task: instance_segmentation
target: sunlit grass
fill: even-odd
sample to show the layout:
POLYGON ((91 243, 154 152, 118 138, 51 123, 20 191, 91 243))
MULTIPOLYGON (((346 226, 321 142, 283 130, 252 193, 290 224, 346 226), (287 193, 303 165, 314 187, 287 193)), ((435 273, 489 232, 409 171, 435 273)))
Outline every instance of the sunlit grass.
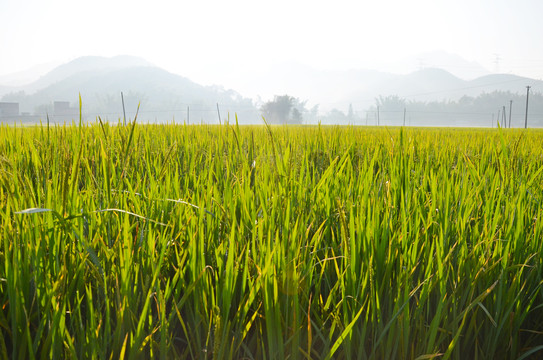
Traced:
POLYGON ((356 127, 312 127, 141 125, 99 125, 15 127, 0 126, 0 333, 0 356, 18 358, 199 358, 402 359, 529 358, 543 353, 543 266, 542 262, 543 236, 543 132, 538 130, 386 129, 356 127))

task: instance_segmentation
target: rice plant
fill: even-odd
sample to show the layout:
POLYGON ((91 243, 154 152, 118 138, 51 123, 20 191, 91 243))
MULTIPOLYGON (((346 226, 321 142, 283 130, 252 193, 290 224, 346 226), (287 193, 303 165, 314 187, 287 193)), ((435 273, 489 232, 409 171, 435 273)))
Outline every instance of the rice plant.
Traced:
POLYGON ((539 130, 378 128, 305 126, 172 125, 111 124, 100 121, 96 124, 17 127, 0 126, 0 353, 2 358, 68 358, 307 359, 531 359, 543 355, 543 221, 543 132, 539 130))

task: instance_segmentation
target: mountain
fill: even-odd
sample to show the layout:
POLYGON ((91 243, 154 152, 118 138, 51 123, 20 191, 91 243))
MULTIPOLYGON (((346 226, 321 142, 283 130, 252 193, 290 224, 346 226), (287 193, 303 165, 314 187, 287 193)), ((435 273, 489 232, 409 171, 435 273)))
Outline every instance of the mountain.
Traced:
POLYGON ((145 60, 138 57, 128 56, 117 56, 110 58, 95 56, 84 56, 86 57, 81 57, 53 69, 35 82, 31 84, 30 88, 40 89, 61 81, 71 76, 83 73, 89 73, 110 71, 129 68, 140 67, 152 67, 153 65, 145 60))
POLYGON ((24 85, 29 84, 39 79, 40 77, 49 72, 60 64, 54 63, 45 63, 37 65, 25 70, 16 72, 10 74, 0 75, 0 83, 4 87, 0 86, 0 97, 4 94, 3 91, 11 91, 16 88, 24 85))
MULTIPOLYGON (((163 70, 140 58, 122 56, 113 58, 93 57, 83 57, 57 67, 33 83, 20 87, 0 87, 0 91, 10 91, 0 99, 5 102, 18 102, 22 113, 34 114, 43 120, 48 114, 55 122, 79 117, 79 93, 82 99, 84 116, 91 121, 98 116, 114 121, 123 117, 122 91, 127 117, 133 118, 140 103, 139 119, 143 121, 163 121, 218 122, 218 117, 225 118, 237 114, 240 122, 260 123, 259 107, 274 96, 287 94, 299 99, 307 108, 305 121, 316 121, 328 116, 331 122, 335 121, 329 114, 347 114, 352 105, 353 112, 363 119, 376 107, 377 99, 395 96, 406 104, 437 102, 455 102, 466 97, 476 97, 498 91, 525 97, 527 85, 534 86, 533 93, 543 87, 543 82, 509 74, 495 74, 482 76, 471 80, 462 79, 441 68, 424 68, 408 74, 396 74, 364 69, 338 70, 321 70, 295 63, 279 64, 252 76, 250 82, 237 84, 250 93, 262 95, 255 102, 233 90, 227 90, 219 86, 202 86, 185 77, 163 70)), ((496 109, 485 115, 489 118, 505 104, 500 103, 493 105, 496 109)), ((515 102, 516 111, 520 110, 518 98, 515 102)))
MULTIPOLYGON (((526 92, 526 86, 530 85, 542 89, 543 81, 536 80, 514 75, 502 74, 488 75, 471 80, 463 80, 442 69, 427 68, 405 75, 374 73, 369 77, 367 71, 360 71, 344 72, 343 77, 343 83, 351 87, 351 92, 343 97, 342 101, 335 104, 339 109, 346 112, 350 103, 358 110, 364 110, 376 104, 376 97, 394 95, 407 101, 427 102, 434 101, 456 101, 465 96, 476 97, 484 93, 491 93, 496 91, 509 92, 516 94, 522 94, 526 92), (358 84, 357 88, 352 88, 353 78, 358 84)), ((341 82, 336 79, 336 83, 341 82)))
MULTIPOLYGON (((280 95, 287 94, 307 101, 309 108, 318 104, 320 113, 325 114, 336 109, 347 113, 351 103, 355 111, 361 112, 376 104, 376 98, 383 96, 395 95, 408 101, 454 101, 466 96, 477 96, 483 93, 498 91, 509 91, 513 93, 524 93, 526 85, 536 85, 542 82, 518 76, 502 74, 485 75, 471 80, 463 79, 441 68, 424 68, 408 74, 400 74, 364 69, 336 70, 322 70, 296 63, 282 63, 274 66, 254 76, 250 82, 239 82, 238 87, 245 89, 245 93, 253 95, 258 94, 265 101, 272 99, 274 95, 280 95)), ((484 69, 479 72, 484 73, 484 69)))
MULTIPOLYGON (((478 63, 464 59, 460 56, 443 51, 432 51, 411 56, 394 58, 384 62, 375 63, 364 68, 354 68, 347 70, 324 70, 294 62, 287 62, 276 64, 245 79, 237 79, 229 85, 250 97, 260 97, 266 100, 272 99, 274 95, 288 94, 308 101, 311 106, 318 104, 321 111, 327 112, 335 108, 346 112, 350 103, 358 109, 364 109, 374 104, 376 97, 396 94, 405 97, 418 95, 422 93, 435 93, 420 97, 424 100, 440 100, 453 90, 470 86, 469 81, 491 73, 478 63), (407 71, 418 67, 418 71, 407 71)), ((462 97, 462 93, 453 91, 451 96, 462 97)))
POLYGON ((469 61, 458 55, 443 51, 437 51, 420 53, 402 62, 418 66, 419 70, 426 68, 438 68, 446 71, 463 80, 471 80, 483 76, 489 75, 491 72, 478 63, 473 61, 469 61))
POLYGON ((81 72, 141 66, 152 66, 152 64, 141 58, 129 56, 118 56, 109 58, 94 56, 84 56, 76 59, 65 64, 55 65, 51 63, 38 65, 26 70, 10 74, 0 76, 0 97, 12 92, 24 91, 25 93, 29 94, 53 84, 70 76, 81 72))
POLYGON ((238 83, 240 87, 253 96, 257 95, 265 101, 272 99, 274 95, 282 95, 287 94, 308 101, 309 106, 319 105, 320 112, 326 112, 335 108, 346 111, 350 103, 356 103, 359 109, 370 106, 374 103, 374 98, 378 95, 383 84, 395 80, 398 75, 371 70, 360 69, 342 70, 322 70, 293 62, 275 65, 253 76, 249 81, 238 83))
POLYGON ((465 81, 458 78, 443 69, 433 68, 426 68, 407 75, 399 76, 385 83, 382 90, 386 94, 393 94, 398 95, 402 94, 406 97, 416 97, 421 99, 432 100, 441 96, 440 94, 448 94, 449 97, 451 93, 456 91, 456 90, 465 86, 465 81))
POLYGON ((184 77, 170 73, 151 64, 142 59, 131 57, 116 57, 112 58, 94 57, 82 57, 56 68, 35 82, 23 87, 19 91, 3 96, 2 101, 20 102, 20 112, 35 113, 43 118, 48 114, 52 119, 59 121, 79 116, 79 93, 81 96, 84 114, 90 121, 98 116, 115 121, 123 117, 123 108, 121 94, 123 92, 127 117, 133 118, 140 103, 139 118, 143 121, 181 121, 185 120, 213 122, 217 122, 217 103, 222 109, 224 116, 236 112, 240 117, 241 122, 255 116, 256 111, 250 99, 246 99, 232 90, 226 90, 219 87, 201 86, 184 77))
POLYGON ((0 85, 0 98, 5 95, 12 92, 16 91, 17 89, 16 87, 10 86, 0 85))
POLYGON ((485 89, 492 89, 495 91, 525 92, 525 87, 529 85, 541 88, 542 81, 510 74, 492 74, 475 79, 468 82, 469 86, 474 89, 484 88, 485 89))

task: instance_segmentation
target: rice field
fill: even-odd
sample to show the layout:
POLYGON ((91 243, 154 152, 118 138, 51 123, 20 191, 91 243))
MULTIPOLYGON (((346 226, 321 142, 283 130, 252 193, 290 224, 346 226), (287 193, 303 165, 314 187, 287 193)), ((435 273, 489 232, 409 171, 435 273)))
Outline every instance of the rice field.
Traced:
POLYGON ((251 126, 109 124, 103 123, 65 126, 0 127, 0 357, 4 359, 66 358, 81 359, 157 358, 216 359, 534 359, 543 355, 543 134, 542 130, 251 126))

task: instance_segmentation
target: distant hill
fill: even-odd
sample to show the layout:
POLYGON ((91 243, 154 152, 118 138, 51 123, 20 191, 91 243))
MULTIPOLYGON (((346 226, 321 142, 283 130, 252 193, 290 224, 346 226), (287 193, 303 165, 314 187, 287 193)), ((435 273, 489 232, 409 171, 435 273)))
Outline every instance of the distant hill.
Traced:
POLYGON ((5 95, 12 92, 17 91, 17 88, 13 86, 10 86, 0 85, 0 98, 5 95))
POLYGON ((407 97, 414 97, 432 100, 444 96, 443 93, 449 95, 457 90, 466 86, 466 82, 444 70, 435 68, 428 68, 406 75, 398 76, 382 85, 384 94, 392 94, 407 97))
POLYGON ((379 96, 396 95, 409 101, 430 101, 457 100, 464 96, 477 96, 483 93, 498 91, 508 91, 514 93, 524 93, 526 85, 534 86, 534 90, 543 89, 543 82, 514 75, 497 74, 493 75, 487 75, 470 80, 465 80, 458 77, 445 70, 437 68, 424 68, 409 74, 397 74, 365 69, 337 70, 321 70, 295 63, 283 63, 256 75, 250 84, 243 84, 252 93, 260 93, 266 100, 271 98, 275 94, 287 94, 307 101, 310 107, 318 103, 320 113, 326 113, 334 108, 346 113, 351 103, 356 111, 363 111, 374 105, 379 96))
POLYGON ((437 50, 433 51, 420 53, 402 61, 404 63, 409 63, 418 66, 419 69, 430 68, 438 68, 446 71, 463 80, 471 80, 483 76, 489 75, 491 72, 478 63, 473 61, 469 61, 458 55, 444 51, 437 50))
MULTIPOLYGON (((428 101, 456 100, 464 96, 477 96, 483 93, 487 93, 497 91, 505 91, 515 93, 525 92, 525 85, 534 85, 540 88, 543 82, 514 75, 504 75, 500 74, 488 75, 472 80, 468 81, 458 78, 444 70, 428 68, 413 73, 408 75, 398 75, 382 82, 379 88, 379 95, 397 95, 408 100, 428 101)), ((373 92, 371 89, 366 88, 361 96, 369 95, 373 92)))
MULTIPOLYGON (((465 96, 476 97, 482 94, 499 91, 519 95, 525 94, 527 84, 532 86, 535 93, 543 89, 543 82, 510 74, 485 75, 471 80, 464 80, 440 68, 426 68, 404 75, 362 69, 342 70, 320 70, 294 63, 280 64, 252 77, 250 93, 260 93, 264 95, 257 103, 233 90, 227 90, 219 86, 202 86, 185 77, 161 69, 141 58, 126 56, 109 58, 90 56, 79 58, 55 68, 33 83, 18 87, 0 86, 1 101, 20 102, 20 112, 35 114, 43 120, 47 114, 55 120, 79 118, 78 95, 82 97, 84 117, 93 121, 97 115, 115 122, 123 116, 120 92, 124 94, 127 117, 133 118, 137 105, 141 103, 139 117, 141 121, 163 121, 218 122, 217 103, 222 119, 237 114, 241 123, 260 123, 259 107, 275 95, 289 95, 306 102, 307 110, 312 108, 311 117, 307 116, 303 121, 317 121, 330 113, 347 114, 350 104, 358 117, 367 118, 367 110, 375 107, 377 98, 394 95, 408 103, 415 103, 457 101, 465 96), (63 100, 62 110, 55 109, 53 103, 63 100), (315 107, 319 105, 317 114, 315 107)), ((520 110, 517 99, 515 104, 516 112, 520 110)), ((504 104, 494 106, 498 109, 504 104)), ((458 60, 455 64, 463 64, 458 60)))
POLYGON ((475 89, 480 88, 497 90, 498 91, 525 92, 527 85, 533 86, 542 90, 543 81, 532 79, 511 74, 493 74, 491 75, 483 76, 468 82, 469 86, 475 89))
POLYGON ((464 96, 477 96, 483 93, 487 93, 497 91, 501 91, 515 93, 521 93, 525 91, 525 86, 530 85, 542 88, 543 82, 515 75, 501 74, 488 75, 467 81, 454 76, 446 71, 439 69, 427 68, 408 75, 398 76, 394 79, 383 84, 382 90, 382 95, 395 94, 408 100, 427 101, 456 100, 464 96))
POLYGON ((71 76, 83 73, 91 73, 138 67, 150 67, 154 65, 141 58, 130 56, 117 56, 110 58, 94 56, 84 56, 62 65, 58 66, 36 81, 28 86, 31 89, 41 89, 66 79, 71 76))
POLYGON ((8 87, 7 89, 3 89, 0 85, 0 97, 4 95, 6 90, 12 91, 19 87, 29 84, 35 81, 45 74, 49 72, 60 64, 50 62, 36 65, 30 68, 24 70, 9 74, 0 75, 0 82, 4 87, 8 87))
POLYGON ((199 85, 184 77, 170 73, 151 64, 142 59, 124 56, 111 58, 95 57, 82 57, 56 68, 35 82, 19 89, 19 91, 4 96, 2 100, 20 102, 20 112, 36 113, 44 118, 47 113, 54 118, 55 110, 52 104, 56 101, 70 102, 71 110, 68 114, 64 108, 62 118, 79 116, 78 97, 81 93, 84 113, 89 120, 93 120, 97 115, 110 120, 117 120, 123 116, 121 95, 123 91, 127 116, 133 119, 137 107, 140 102, 139 118, 143 121, 180 121, 189 120, 195 121, 218 122, 217 103, 222 108, 223 116, 228 116, 229 111, 234 117, 234 112, 238 113, 241 122, 253 120, 258 114, 250 99, 245 99, 235 92, 217 87, 208 87, 199 85))

